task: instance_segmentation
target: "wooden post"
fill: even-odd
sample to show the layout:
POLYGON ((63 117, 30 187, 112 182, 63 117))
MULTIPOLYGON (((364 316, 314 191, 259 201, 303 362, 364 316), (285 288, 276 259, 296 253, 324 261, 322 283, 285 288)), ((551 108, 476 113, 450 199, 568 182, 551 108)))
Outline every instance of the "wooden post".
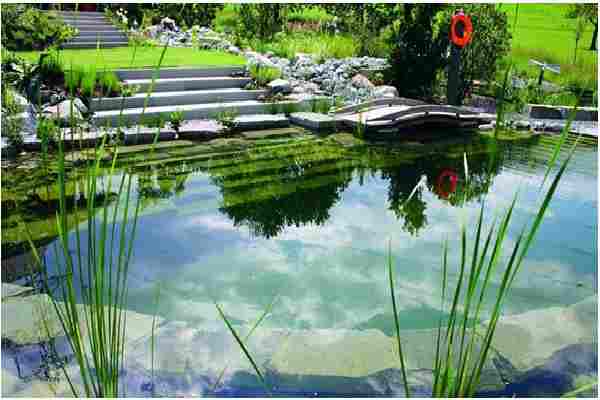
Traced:
POLYGON ((449 67, 448 72, 447 97, 448 104, 453 105, 460 105, 458 93, 459 85, 460 54, 461 49, 455 45, 451 45, 451 54, 449 67))

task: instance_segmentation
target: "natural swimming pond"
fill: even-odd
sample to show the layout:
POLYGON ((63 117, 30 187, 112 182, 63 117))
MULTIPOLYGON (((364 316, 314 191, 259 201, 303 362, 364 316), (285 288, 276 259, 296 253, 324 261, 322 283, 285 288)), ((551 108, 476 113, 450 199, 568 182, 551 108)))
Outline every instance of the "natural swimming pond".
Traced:
MULTIPOLYGON (((134 149, 121 157, 118 175, 125 167, 136 175, 134 193, 140 197, 141 209, 129 275, 128 309, 133 311, 129 328, 132 332, 125 378, 128 395, 149 395, 149 346, 147 317, 154 315, 156 290, 160 284, 154 391, 162 395, 264 395, 251 369, 216 313, 214 302, 219 302, 236 326, 247 330, 275 298, 271 312, 247 342, 278 395, 393 395, 401 392, 397 358, 392 350, 394 326, 386 269, 389 245, 395 264, 397 300, 401 330, 405 331, 409 366, 416 371, 429 367, 434 328, 447 311, 440 309, 442 243, 449 239, 450 285, 456 280, 460 255, 460 224, 466 222, 470 236, 481 204, 485 198, 488 225, 508 207, 517 189, 519 193, 507 249, 534 216, 542 196, 540 185, 558 137, 542 136, 497 143, 481 134, 422 143, 358 145, 346 136, 318 137, 306 134, 292 134, 287 137, 263 138, 248 146, 232 141, 221 149, 195 144, 159 148, 150 156, 134 149), (222 383, 211 393, 217 375, 228 364, 222 383)), ((527 373, 554 360, 558 351, 568 347, 571 356, 596 359, 597 227, 597 142, 585 137, 579 144, 533 245, 504 306, 506 323, 499 328, 498 350, 506 364, 490 363, 482 392, 509 394, 504 383, 511 382, 516 393, 558 394, 570 387, 563 376, 554 383, 530 383, 527 373), (570 316, 563 325, 548 322, 561 313, 570 316)), ((52 225, 55 209, 56 188, 23 179, 13 187, 3 186, 2 212, 3 283, 25 283, 26 242, 15 221, 21 216, 30 226, 52 275, 56 254, 52 225)), ((3 395, 33 395, 43 392, 32 383, 43 379, 54 364, 37 353, 49 346, 6 337, 3 327, 3 395)), ((571 374, 578 377, 597 373, 589 362, 571 374)), ((82 184, 75 177, 66 188, 73 198, 82 184)), ((59 354, 66 354, 68 347, 58 337, 59 354)), ((3 325, 12 321, 3 308, 3 325)), ((500 284, 499 275, 492 281, 495 288, 500 284)))

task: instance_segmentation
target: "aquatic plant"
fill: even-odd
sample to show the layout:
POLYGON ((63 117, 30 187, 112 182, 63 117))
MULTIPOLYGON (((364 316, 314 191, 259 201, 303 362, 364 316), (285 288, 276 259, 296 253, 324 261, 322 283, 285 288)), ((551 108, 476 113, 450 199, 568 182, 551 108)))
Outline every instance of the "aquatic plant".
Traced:
MULTIPOLYGON (((518 192, 514 195, 513 200, 501 219, 498 226, 495 218, 486 234, 482 234, 485 211, 485 201, 482 202, 478 218, 475 225, 473 249, 470 257, 465 224, 461 228, 461 252, 457 283, 452 296, 448 324, 443 333, 441 317, 437 329, 435 361, 433 367, 433 378, 432 397, 473 397, 479 385, 481 375, 492 345, 496 327, 501 315, 502 307, 514 280, 534 240, 558 185, 568 165, 577 145, 576 141, 555 176, 540 204, 536 214, 532 221, 521 229, 502 274, 501 283, 498 292, 494 294, 492 310, 488 320, 480 326, 469 328, 468 323, 470 318, 476 322, 480 320, 483 305, 487 298, 491 277, 498 269, 515 205, 518 199, 518 192)), ((394 295, 394 282, 391 255, 391 250, 388 256, 388 272, 399 352, 401 372, 406 396, 410 396, 404 357, 401 348, 401 332, 399 327, 394 295)), ((569 132, 569 126, 576 113, 574 109, 555 149, 540 187, 543 188, 569 132)), ((448 274, 448 240, 443 243, 442 260, 441 309, 445 308, 448 274)), ((465 155, 465 173, 468 170, 465 155)))
POLYGON ((281 77, 281 72, 278 68, 261 66, 257 64, 250 66, 249 70, 250 74, 255 81, 258 87, 264 87, 270 82, 281 77))
MULTIPOLYGON (((69 343, 81 376, 83 393, 79 392, 63 365, 63 372, 74 396, 99 397, 122 397, 121 379, 125 353, 127 317, 128 270, 131 261, 140 207, 140 197, 134 202, 131 197, 133 176, 125 172, 121 177, 116 194, 111 197, 118 148, 114 149, 112 162, 103 186, 104 195, 98 204, 98 182, 104 177, 101 173, 101 162, 105 155, 106 134, 85 168, 84 197, 72 203, 73 212, 69 213, 66 191, 66 169, 64 143, 58 139, 57 173, 58 177, 58 207, 56 221, 58 240, 54 245, 57 261, 55 266, 57 275, 62 277, 56 295, 51 297, 53 308, 69 343), (85 202, 83 209, 87 218, 87 239, 83 240, 80 230, 80 202, 85 202), (74 226, 74 249, 69 237, 70 226, 74 226), (73 215, 74 221, 68 221, 68 215, 73 215)), ((42 284, 44 291, 51 293, 47 266, 40 256, 29 234, 27 225, 22 223, 36 263, 43 275, 42 284)), ((155 315, 152 325, 152 347, 154 347, 155 315)), ((70 119, 72 131, 77 128, 75 119, 70 119)), ((73 107, 73 93, 71 93, 71 107, 73 107)), ((158 293, 156 299, 158 305, 158 293)))
POLYGON ((234 108, 234 109, 220 111, 214 115, 214 119, 222 125, 229 130, 233 129, 235 126, 235 120, 239 114, 238 110, 234 108))
POLYGON ((170 113, 169 116, 169 123, 172 129, 179 133, 179 130, 184 121, 184 114, 181 110, 177 110, 175 111, 170 113))

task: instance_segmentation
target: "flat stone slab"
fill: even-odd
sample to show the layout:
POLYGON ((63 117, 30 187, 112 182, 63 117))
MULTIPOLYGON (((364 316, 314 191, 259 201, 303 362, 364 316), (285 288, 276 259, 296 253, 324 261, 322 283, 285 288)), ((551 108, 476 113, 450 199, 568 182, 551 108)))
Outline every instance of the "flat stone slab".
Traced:
POLYGON ((24 286, 16 285, 8 283, 2 283, 1 288, 1 296, 2 300, 7 299, 12 297, 16 297, 24 295, 32 292, 33 288, 24 286))
POLYGON ((319 113, 309 112, 299 112, 297 113, 292 113, 290 116, 290 121, 294 124, 301 126, 305 128, 316 130, 332 130, 336 128, 337 124, 337 120, 329 115, 319 113))
POLYGON ((246 139, 253 140, 261 139, 289 137, 295 135, 302 133, 296 128, 291 127, 289 128, 279 128, 264 130, 259 130, 239 133, 246 139))
POLYGON ((267 129, 274 128, 281 128, 288 127, 290 123, 287 117, 283 114, 257 114, 255 115, 245 115, 236 117, 233 121, 234 127, 238 130, 267 129))
MULTIPOLYGON (((552 106, 548 105, 528 104, 528 113, 530 118, 541 119, 568 119, 574 107, 564 106, 552 106)), ((574 119, 577 121, 598 121, 598 109, 593 107, 578 107, 574 119)))
POLYGON ((597 296, 592 296, 583 301, 567 307, 553 307, 510 316, 503 316, 498 323, 494 339, 493 345, 496 350, 510 361, 514 368, 523 371, 540 365, 557 351, 570 345, 578 343, 597 343, 597 296))

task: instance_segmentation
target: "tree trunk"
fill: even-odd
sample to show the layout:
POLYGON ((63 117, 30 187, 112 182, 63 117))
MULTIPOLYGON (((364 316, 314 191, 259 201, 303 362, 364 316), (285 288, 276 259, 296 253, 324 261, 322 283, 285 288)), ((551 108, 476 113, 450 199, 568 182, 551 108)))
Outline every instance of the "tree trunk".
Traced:
POLYGON ((594 25, 594 29, 592 38, 589 50, 592 51, 597 51, 597 41, 598 29, 598 25, 597 21, 594 25))

